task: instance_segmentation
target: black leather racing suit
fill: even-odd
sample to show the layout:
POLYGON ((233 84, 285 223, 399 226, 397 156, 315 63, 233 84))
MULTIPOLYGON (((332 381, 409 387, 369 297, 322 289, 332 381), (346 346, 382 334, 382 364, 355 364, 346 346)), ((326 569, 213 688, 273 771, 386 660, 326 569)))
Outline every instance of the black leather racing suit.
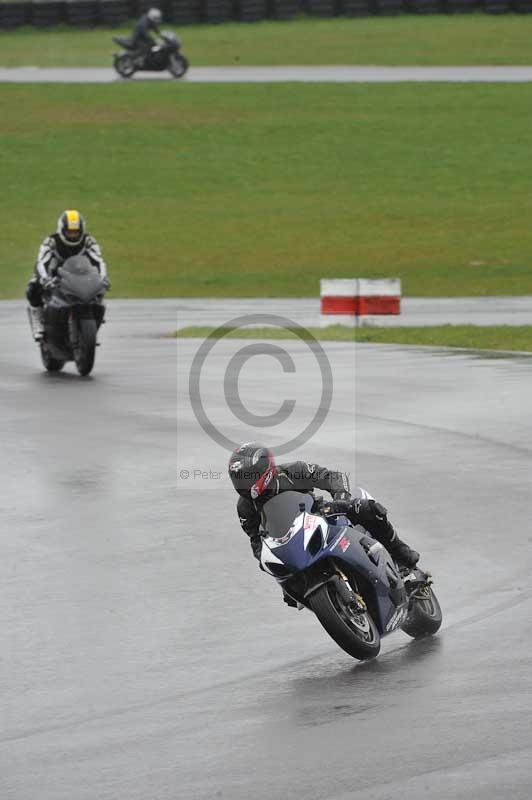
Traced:
POLYGON ((160 36, 159 26, 154 21, 149 18, 147 13, 140 17, 135 26, 131 39, 131 48, 145 53, 150 51, 152 47, 156 46, 157 42, 150 34, 151 31, 160 36))
MULTIPOLYGON (((316 464, 299 461, 279 466, 273 487, 265 496, 253 500, 240 496, 237 505, 237 510, 242 527, 249 537, 254 556, 260 560, 262 545, 260 533, 262 507, 273 497, 285 491, 295 491, 303 493, 311 493, 313 489, 320 489, 329 492, 335 500, 339 499, 343 500, 350 499, 350 494, 348 478, 344 473, 330 470, 316 464)), ((387 517, 387 510, 364 489, 356 488, 345 512, 347 516, 353 524, 361 523, 375 539, 381 542, 398 562, 410 566, 414 566, 420 555, 401 540, 387 517)))
POLYGON ((256 500, 240 497, 237 504, 237 510, 242 527, 249 537, 252 549, 256 558, 260 558, 261 542, 259 531, 261 523, 261 510, 265 503, 274 496, 287 491, 295 491, 303 493, 310 493, 314 489, 319 489, 327 491, 334 497, 346 496, 349 492, 349 483, 346 475, 337 471, 331 471, 324 467, 315 464, 299 461, 278 466, 278 472, 273 489, 266 497, 261 497, 256 500))

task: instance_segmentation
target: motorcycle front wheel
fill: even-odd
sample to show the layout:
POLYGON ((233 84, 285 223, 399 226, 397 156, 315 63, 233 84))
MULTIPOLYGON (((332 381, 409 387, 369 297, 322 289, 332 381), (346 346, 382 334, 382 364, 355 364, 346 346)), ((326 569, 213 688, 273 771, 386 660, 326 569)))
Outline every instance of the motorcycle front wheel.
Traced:
POLYGON ((94 364, 95 356, 97 329, 96 321, 91 318, 82 318, 78 320, 78 339, 77 346, 74 351, 76 367, 80 375, 85 376, 90 374, 94 364))
POLYGON ((44 342, 41 342, 40 346, 41 358, 43 365, 48 372, 56 372, 60 371, 63 367, 65 362, 52 357, 48 348, 44 342))
POLYGON ((128 78, 132 77, 136 70, 134 60, 132 56, 126 53, 120 56, 117 56, 114 60, 114 67, 117 72, 120 76, 124 78, 128 78))
POLYGON ((169 56, 168 69, 172 76, 177 79, 184 77, 189 67, 189 63, 187 59, 183 55, 179 54, 173 54, 169 56))
POLYGON ((380 634, 369 612, 357 612, 347 604, 337 591, 333 583, 327 583, 318 589, 309 599, 310 607, 324 628, 334 641, 347 653, 358 660, 365 660, 376 657, 380 650, 380 634))

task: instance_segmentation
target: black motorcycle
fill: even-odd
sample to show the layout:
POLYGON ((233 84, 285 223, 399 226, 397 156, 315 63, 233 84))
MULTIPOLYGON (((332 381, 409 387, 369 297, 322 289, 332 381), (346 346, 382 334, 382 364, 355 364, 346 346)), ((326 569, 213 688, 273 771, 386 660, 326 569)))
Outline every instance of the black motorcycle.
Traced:
POLYGON ((182 45, 181 40, 172 32, 164 30, 161 34, 162 44, 152 48, 149 52, 143 52, 133 49, 131 41, 125 37, 112 37, 114 41, 127 52, 114 53, 114 68, 121 77, 130 78, 138 71, 163 71, 168 70, 174 78, 182 78, 188 70, 189 62, 180 51, 182 45))
POLYGON ((50 372, 56 372, 62 369, 65 362, 73 360, 80 375, 88 375, 94 366, 97 332, 104 319, 105 307, 103 300, 108 283, 100 276, 99 270, 84 256, 71 256, 57 271, 53 284, 43 292, 44 322, 44 334, 39 343, 43 365, 50 372))

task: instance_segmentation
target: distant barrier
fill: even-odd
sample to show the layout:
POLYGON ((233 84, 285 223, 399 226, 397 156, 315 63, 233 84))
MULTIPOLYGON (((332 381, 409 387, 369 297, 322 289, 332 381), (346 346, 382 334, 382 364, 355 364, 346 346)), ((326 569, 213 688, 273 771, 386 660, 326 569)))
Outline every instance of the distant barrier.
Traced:
POLYGON ((363 325, 385 325, 393 317, 400 314, 401 292, 401 279, 380 279, 352 278, 350 279, 321 279, 320 284, 320 325, 324 327, 334 325, 357 327, 363 325))
POLYGON ((390 15, 406 13, 416 14, 453 13, 464 13, 480 10, 494 14, 509 13, 532 13, 532 0, 158 0, 61 0, 0 0, 0 28, 10 29, 29 24, 38 27, 48 27, 61 24, 79 27, 108 26, 122 26, 126 21, 137 17, 148 8, 154 5, 162 9, 165 22, 180 25, 203 23, 221 23, 230 21, 253 22, 268 19, 289 20, 301 13, 316 17, 390 15))

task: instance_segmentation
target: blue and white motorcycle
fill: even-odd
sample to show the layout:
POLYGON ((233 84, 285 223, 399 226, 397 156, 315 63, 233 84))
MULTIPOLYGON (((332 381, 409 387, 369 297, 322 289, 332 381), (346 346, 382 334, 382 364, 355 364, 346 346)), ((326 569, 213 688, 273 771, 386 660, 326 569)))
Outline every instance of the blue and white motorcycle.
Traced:
POLYGON ((431 574, 418 569, 399 568, 384 546, 373 538, 362 525, 354 525, 335 509, 334 503, 296 492, 285 492, 269 500, 262 509, 262 538, 261 567, 278 581, 289 604, 311 609, 327 632, 339 646, 356 659, 364 660, 378 656, 382 637, 400 628, 414 638, 422 638, 435 633, 441 626, 442 618, 440 606, 431 586, 431 574))

